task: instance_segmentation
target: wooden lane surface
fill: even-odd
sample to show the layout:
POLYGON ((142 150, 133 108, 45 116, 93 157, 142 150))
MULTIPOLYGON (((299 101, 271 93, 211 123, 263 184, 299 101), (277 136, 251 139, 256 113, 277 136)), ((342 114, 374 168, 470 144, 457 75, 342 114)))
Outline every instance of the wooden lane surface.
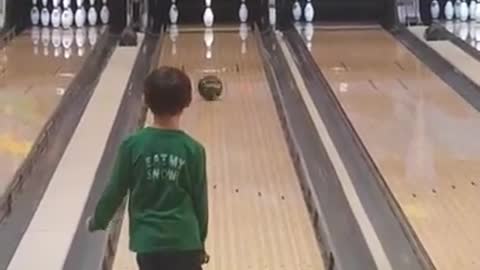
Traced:
MULTIPOLYGON (((185 129, 204 144, 207 150, 211 217, 209 236, 207 246, 212 258, 206 269, 216 270, 233 269, 241 270, 246 269, 323 269, 322 258, 288 151, 254 38, 252 32, 245 43, 246 53, 241 54, 242 46, 239 34, 234 33, 215 33, 215 40, 212 47, 213 56, 210 60, 206 59, 202 33, 180 33, 175 45, 168 38, 164 42, 159 65, 170 65, 184 68, 190 75, 195 86, 201 77, 213 70, 223 80, 225 87, 225 94, 222 101, 210 103, 204 101, 195 93, 193 104, 185 113, 182 124, 185 129), (176 53, 172 55, 172 50, 176 45, 176 53)), ((118 258, 119 262, 114 269, 133 269, 134 261, 132 255, 126 255, 126 235, 124 228, 118 255, 131 258, 118 258), (119 260, 126 260, 130 267, 124 267, 119 260)))
POLYGON ((62 97, 61 92, 67 88, 74 75, 80 68, 89 49, 87 47, 84 56, 80 57, 74 51, 69 59, 64 59, 63 54, 58 57, 53 56, 53 44, 49 44, 49 56, 44 56, 41 40, 38 45, 39 51, 34 54, 34 45, 28 30, 15 39, 0 51, 0 162, 1 166, 0 173, 0 196, 2 195, 12 179, 15 173, 29 152, 40 131, 55 109, 62 97))
POLYGON ((346 113, 419 238, 439 270, 480 270, 480 259, 477 254, 480 249, 480 186, 480 143, 478 139, 480 132, 480 114, 392 37, 382 30, 366 30, 362 31, 316 31, 313 41, 312 54, 328 80, 346 113))

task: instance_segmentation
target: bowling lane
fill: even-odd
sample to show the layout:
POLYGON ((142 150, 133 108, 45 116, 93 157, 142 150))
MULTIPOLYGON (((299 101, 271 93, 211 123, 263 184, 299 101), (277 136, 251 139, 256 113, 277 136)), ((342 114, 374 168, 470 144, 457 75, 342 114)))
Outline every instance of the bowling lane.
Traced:
MULTIPOLYGON (((80 69, 87 53, 92 48, 88 44, 84 46, 88 36, 88 30, 66 31, 51 31, 47 29, 41 30, 37 28, 21 34, 0 51, 0 162, 1 166, 0 173, 0 196, 2 196, 13 179, 15 173, 27 156, 43 127, 56 108, 74 76, 80 69)), ((92 41, 96 36, 94 30, 90 31, 92 41)))
POLYGON ((311 49, 312 55, 326 77, 346 113, 418 237, 438 270, 480 270, 480 259, 477 254, 480 249, 480 189, 480 142, 477 137, 480 132, 480 114, 406 49, 384 30, 374 30, 340 31, 317 30, 314 34, 311 49))
MULTIPOLYGON (((191 77, 194 85, 206 74, 215 74, 223 80, 225 93, 221 101, 210 103, 203 101, 195 91, 193 104, 185 113, 182 123, 183 128, 203 143, 207 149, 211 219, 207 248, 212 257, 206 269, 216 270, 235 269, 324 269, 321 255, 302 195, 299 184, 276 111, 253 33, 222 32, 206 33, 205 41, 213 43, 209 51, 204 44, 204 32, 180 33, 178 37, 174 34, 163 42, 159 65, 170 65, 185 69, 191 77)), ((119 249, 118 261, 113 269, 135 269, 134 261, 125 262, 126 244, 125 240, 127 231, 124 227, 120 242, 125 244, 119 249)))

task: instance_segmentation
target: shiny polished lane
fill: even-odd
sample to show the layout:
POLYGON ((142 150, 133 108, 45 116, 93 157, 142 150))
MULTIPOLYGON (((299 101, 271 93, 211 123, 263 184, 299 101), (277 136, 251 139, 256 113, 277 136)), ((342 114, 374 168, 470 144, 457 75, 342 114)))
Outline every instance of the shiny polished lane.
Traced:
POLYGON ((442 270, 456 269, 463 270, 479 269, 480 232, 477 227, 480 222, 480 194, 479 190, 480 164, 479 152, 480 114, 406 49, 383 30, 316 31, 312 43, 312 54, 328 81, 359 136, 409 221, 419 239, 429 254, 437 269, 442 270))
MULTIPOLYGON (((206 74, 215 73, 222 79, 225 87, 225 94, 220 102, 206 103, 196 93, 192 106, 186 111, 182 124, 187 131, 206 145, 208 162, 211 221, 207 248, 212 257, 207 269, 213 270, 234 269, 323 269, 323 262, 299 184, 276 111, 253 33, 246 33, 246 39, 244 43, 237 32, 215 32, 211 48, 211 59, 205 58, 209 51, 204 44, 204 32, 180 33, 173 43, 168 37, 164 41, 159 64, 176 66, 185 69, 191 77, 194 85, 206 74)), ((136 269, 134 260, 127 250, 127 230, 123 227, 114 269, 136 269)), ((206 33, 206 41, 211 40, 212 36, 206 33)))
MULTIPOLYGON (((63 49, 61 42, 59 48, 55 49, 50 39, 54 33, 49 31, 38 32, 26 31, 15 39, 0 51, 0 162, 1 166, 0 173, 0 196, 2 196, 13 179, 15 174, 29 153, 39 134, 59 103, 70 82, 81 67, 87 53, 91 48, 87 45, 81 48, 75 44, 75 36, 73 36, 71 50, 63 49), (65 58, 65 54, 70 54, 69 59, 65 58), (43 36, 43 42, 39 39, 43 36)), ((60 36, 54 36, 62 42, 63 33, 59 31, 60 36)), ((84 35, 83 38, 88 39, 85 32, 78 35, 84 35)))

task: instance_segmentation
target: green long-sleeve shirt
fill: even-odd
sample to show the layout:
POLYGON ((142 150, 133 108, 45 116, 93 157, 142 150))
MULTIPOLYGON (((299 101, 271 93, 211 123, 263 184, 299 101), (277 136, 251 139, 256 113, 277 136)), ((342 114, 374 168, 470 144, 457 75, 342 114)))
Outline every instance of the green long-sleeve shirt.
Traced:
POLYGON ((115 212, 127 194, 129 195, 128 209, 130 220, 130 250, 140 253, 167 251, 203 250, 208 228, 208 214, 206 160, 205 150, 203 146, 184 132, 177 130, 165 130, 148 127, 127 138, 121 145, 119 150, 111 179, 96 208, 90 228, 92 230, 106 229, 115 212))

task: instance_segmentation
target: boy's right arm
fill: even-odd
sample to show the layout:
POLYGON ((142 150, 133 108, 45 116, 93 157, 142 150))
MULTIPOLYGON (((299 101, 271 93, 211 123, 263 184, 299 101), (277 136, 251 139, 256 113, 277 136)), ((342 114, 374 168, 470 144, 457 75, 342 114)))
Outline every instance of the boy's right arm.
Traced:
POLYGON ((208 221, 209 217, 208 206, 208 186, 207 182, 206 159, 206 155, 205 150, 202 146, 200 149, 200 157, 199 157, 195 176, 197 178, 193 180, 193 184, 192 197, 195 210, 199 225, 200 236, 202 241, 205 242, 207 236, 208 230, 208 221))

